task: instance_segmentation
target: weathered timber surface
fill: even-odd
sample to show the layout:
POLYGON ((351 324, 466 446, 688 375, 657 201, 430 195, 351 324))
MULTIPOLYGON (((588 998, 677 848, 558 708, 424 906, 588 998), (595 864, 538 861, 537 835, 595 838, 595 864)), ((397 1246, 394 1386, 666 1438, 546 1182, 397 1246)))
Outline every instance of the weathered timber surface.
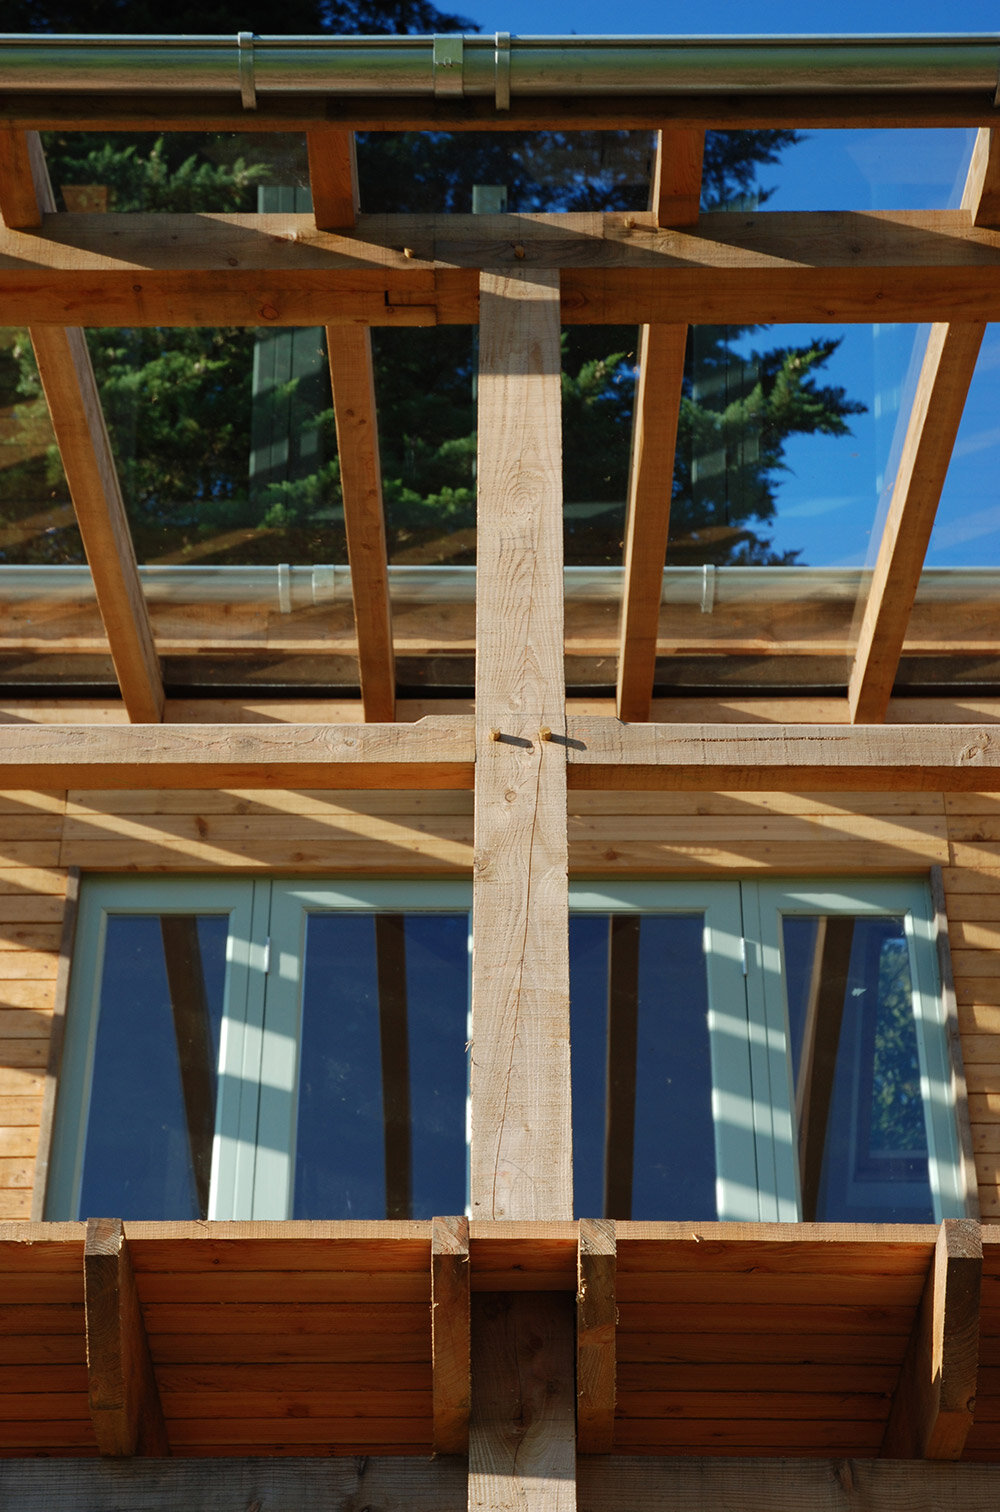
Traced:
POLYGON ((476 769, 473 910, 470 1194, 473 1217, 568 1219, 572 1211, 569 1031, 568 892, 564 719, 560 346, 557 274, 527 272, 482 275, 479 399, 476 769))
POLYGON ((724 1508, 739 1512, 948 1512, 959 1506, 966 1512, 993 1512, 996 1502, 996 1467, 845 1459, 676 1458, 611 1456, 581 1460, 578 1469, 578 1505, 581 1512, 704 1512, 710 1508, 724 1508))
POLYGON ((469 1453, 468 1512, 497 1512, 510 1507, 525 1512, 575 1512, 575 1448, 573 1310, 571 1299, 525 1293, 516 1295, 497 1293, 473 1299, 473 1387, 469 1453))
POLYGON ((960 1458, 972 1425, 975 1405, 980 1336, 980 1293, 983 1257, 980 1226, 975 1220, 947 1220, 941 1225, 921 1303, 900 1372, 881 1449, 882 1457, 952 1460, 960 1458))
POLYGON ((1000 735, 978 726, 786 726, 692 725, 680 727, 570 716, 567 721, 568 780, 571 788, 686 788, 692 790, 901 790, 1000 790, 1000 735))
POLYGON ((0 294, 16 320, 33 324, 88 324, 282 325, 475 323, 479 268, 562 269, 562 320, 574 323, 738 323, 818 319, 869 323, 874 308, 882 319, 984 321, 1000 314, 1000 232, 973 224, 967 211, 716 213, 702 216, 695 229, 658 228, 653 213, 477 216, 361 216, 350 234, 320 231, 311 215, 77 215, 46 216, 40 232, 0 231, 0 294))
POLYGON ((0 726, 0 781, 11 787, 143 788, 154 787, 214 788, 221 786, 340 788, 472 787, 473 723, 466 718, 432 717, 412 724, 328 726, 172 726, 155 728, 108 726, 0 726))
POLYGON ((374 1512, 465 1512, 467 1475, 463 1461, 453 1458, 360 1457, 334 1459, 266 1458, 205 1460, 137 1460, 113 1464, 90 1460, 0 1461, 0 1502, 22 1512, 85 1512, 250 1512, 353 1512, 362 1506, 374 1512))

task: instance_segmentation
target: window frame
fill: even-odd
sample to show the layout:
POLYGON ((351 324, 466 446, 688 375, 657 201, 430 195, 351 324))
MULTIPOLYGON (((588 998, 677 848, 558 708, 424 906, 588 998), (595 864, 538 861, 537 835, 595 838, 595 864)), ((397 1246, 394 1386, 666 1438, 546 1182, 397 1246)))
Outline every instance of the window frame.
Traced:
MULTIPOLYGON (((209 1218, 283 1218, 291 1208, 295 1152, 305 934, 310 914, 326 912, 470 912, 473 887, 464 880, 245 877, 87 877, 81 895, 45 1210, 50 1218, 78 1212, 91 1096, 104 948, 109 914, 229 914, 230 921, 209 1218)), ((965 1216, 967 1205, 948 1046, 944 999, 938 979, 935 912, 929 882, 921 878, 775 878, 572 881, 570 912, 703 914, 716 1153, 718 1217, 723 1221, 801 1221, 787 999, 781 961, 781 918, 786 914, 846 913, 903 916, 910 957, 935 1218, 965 1216)))

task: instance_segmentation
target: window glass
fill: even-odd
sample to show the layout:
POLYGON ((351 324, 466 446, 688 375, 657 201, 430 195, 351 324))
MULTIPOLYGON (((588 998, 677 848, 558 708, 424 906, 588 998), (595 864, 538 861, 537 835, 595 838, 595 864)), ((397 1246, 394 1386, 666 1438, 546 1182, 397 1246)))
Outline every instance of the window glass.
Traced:
MULTIPOLYGON (((427 1217, 465 1207, 469 890, 466 883, 311 883, 106 880, 92 882, 83 893, 48 1203, 50 1217, 102 1212, 131 1217, 427 1217)), ((570 939, 576 1211, 613 1217, 745 1220, 926 1221, 965 1211, 927 888, 915 881, 881 881, 819 889, 774 882, 696 881, 574 886, 570 939)))

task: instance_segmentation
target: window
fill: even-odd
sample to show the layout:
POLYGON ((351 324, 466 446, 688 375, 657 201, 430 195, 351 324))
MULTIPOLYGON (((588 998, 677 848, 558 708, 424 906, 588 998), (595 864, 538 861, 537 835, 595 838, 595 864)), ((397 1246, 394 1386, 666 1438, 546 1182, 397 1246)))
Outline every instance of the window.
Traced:
POLYGON ((319 884, 228 879, 93 879, 83 888, 47 1205, 48 1215, 105 1213, 126 1217, 392 1217, 462 1211, 466 1202, 465 1125, 469 891, 463 884, 319 884))
POLYGON ((715 882, 636 883, 576 891, 571 947, 577 1208, 617 1217, 920 1222, 965 1213, 930 898, 920 880, 885 880, 861 883, 715 882))
MULTIPOLYGON (((47 1208, 50 1217, 104 1212, 126 1217, 418 1217, 465 1208, 466 1059, 470 888, 464 883, 304 883, 227 879, 91 879, 82 898, 47 1208)), ((927 1221, 964 1212, 929 898, 920 881, 819 884, 692 881, 574 886, 570 935, 575 1167, 578 1212, 622 1217, 927 1221)))

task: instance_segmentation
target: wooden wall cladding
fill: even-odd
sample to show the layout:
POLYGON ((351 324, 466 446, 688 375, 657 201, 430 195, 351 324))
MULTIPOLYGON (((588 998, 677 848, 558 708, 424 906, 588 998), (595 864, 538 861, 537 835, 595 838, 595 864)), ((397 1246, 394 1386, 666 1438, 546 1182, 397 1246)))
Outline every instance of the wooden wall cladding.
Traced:
MULTIPOLYGON (((173 792, 0 793, 0 1220, 31 1215, 32 1185, 55 995, 67 871, 216 872, 469 876, 472 864, 472 794, 460 792, 173 792)), ((1000 1217, 1000 794, 703 794, 575 792, 570 794, 570 869, 578 875, 849 874, 920 872, 942 866, 983 1219, 1000 1217)))

